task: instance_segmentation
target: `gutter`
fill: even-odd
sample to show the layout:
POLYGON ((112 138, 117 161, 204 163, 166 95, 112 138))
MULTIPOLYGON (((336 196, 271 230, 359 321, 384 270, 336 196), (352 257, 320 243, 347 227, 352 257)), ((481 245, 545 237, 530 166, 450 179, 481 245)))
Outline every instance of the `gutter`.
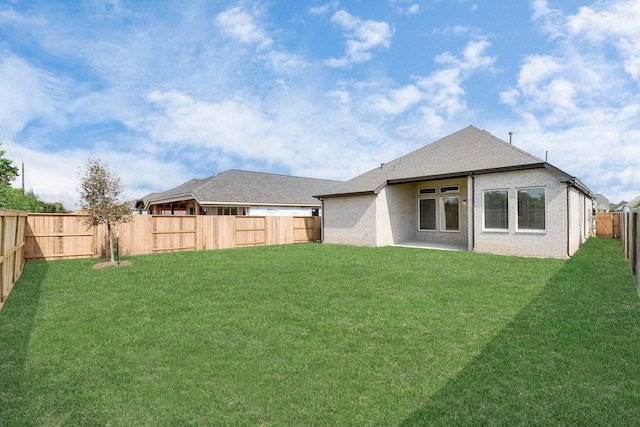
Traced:
POLYGON ((312 196, 321 200, 322 200, 322 198, 345 197, 357 196, 370 195, 377 195, 376 190, 365 190, 367 191, 354 192, 344 193, 328 194, 318 195, 312 196))
POLYGON ((433 175, 406 178, 394 179, 387 180, 388 185, 408 183, 432 180, 442 179, 463 178, 467 177, 471 174, 477 175, 493 173, 537 169, 545 167, 545 162, 540 163, 533 163, 529 164, 495 168, 475 170, 471 171, 464 171, 452 173, 433 175))

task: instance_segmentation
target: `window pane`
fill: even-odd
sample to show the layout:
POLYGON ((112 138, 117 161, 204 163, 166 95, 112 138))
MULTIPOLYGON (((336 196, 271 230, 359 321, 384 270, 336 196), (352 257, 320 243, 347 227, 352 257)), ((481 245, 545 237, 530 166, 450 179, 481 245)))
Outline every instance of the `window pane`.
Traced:
POLYGON ((522 189, 518 190, 518 229, 526 229, 545 230, 545 188, 530 188, 528 189, 522 189))
POLYGON ((484 210, 485 228, 492 229, 508 229, 508 190, 496 190, 494 191, 485 191, 484 196, 484 210))
POLYGON ((455 185, 457 186, 450 186, 440 187, 440 192, 443 193, 459 192, 459 186, 455 185))
POLYGON ((436 230, 436 199, 419 199, 420 220, 419 227, 422 230, 436 230))
POLYGON ((452 231, 459 231, 459 197, 445 197, 442 198, 445 222, 445 230, 452 231))

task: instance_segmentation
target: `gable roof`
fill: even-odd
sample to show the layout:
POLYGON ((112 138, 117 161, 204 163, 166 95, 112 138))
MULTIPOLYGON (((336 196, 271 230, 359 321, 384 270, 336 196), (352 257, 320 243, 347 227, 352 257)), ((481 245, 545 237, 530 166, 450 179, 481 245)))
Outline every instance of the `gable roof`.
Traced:
POLYGON ((596 194, 595 195, 595 199, 596 205, 600 206, 604 206, 608 209, 610 204, 609 200, 602 194, 598 193, 596 194))
POLYGON ((316 197, 335 197, 362 194, 377 194, 385 185, 433 179, 466 176, 471 173, 482 173, 546 167, 574 181, 590 193, 586 187, 574 178, 540 159, 496 137, 488 132, 472 126, 463 129, 343 183, 316 197))
POLYGON ((230 169, 217 175, 202 179, 193 179, 153 197, 147 203, 176 201, 190 199, 195 199, 200 205, 219 205, 223 204, 240 205, 314 206, 319 206, 319 201, 312 196, 326 190, 341 182, 337 181, 257 172, 230 169))

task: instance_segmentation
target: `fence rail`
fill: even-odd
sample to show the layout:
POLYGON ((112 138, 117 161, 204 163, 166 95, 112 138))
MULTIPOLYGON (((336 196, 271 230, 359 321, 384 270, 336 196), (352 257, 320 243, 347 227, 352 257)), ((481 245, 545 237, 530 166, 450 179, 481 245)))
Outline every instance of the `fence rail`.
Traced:
POLYGON ((0 307, 1 309, 15 283, 21 275, 24 265, 24 253, 27 213, 25 212, 6 210, 0 210, 0 264, 2 272, 0 278, 0 307))
MULTIPOLYGON (((316 241, 319 237, 320 217, 280 217, 216 216, 162 216, 140 215, 134 216, 131 222, 113 226, 114 236, 118 236, 120 255, 125 256, 188 250, 211 250, 263 245, 274 245, 316 241)), ((72 214, 29 214, 27 219, 24 260, 49 260, 94 257, 105 257, 109 255, 107 229, 104 225, 87 229, 83 222, 84 216, 72 214)))
POLYGON ((636 212, 625 212, 620 214, 620 236, 625 258, 628 260, 631 270, 635 276, 639 295, 640 295, 640 212, 634 211, 636 212))

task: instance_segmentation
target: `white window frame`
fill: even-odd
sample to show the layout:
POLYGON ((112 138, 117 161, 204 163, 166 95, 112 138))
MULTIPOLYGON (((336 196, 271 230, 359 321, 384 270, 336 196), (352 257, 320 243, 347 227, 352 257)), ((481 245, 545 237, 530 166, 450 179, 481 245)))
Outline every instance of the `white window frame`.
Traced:
POLYGON ((520 187, 516 188, 516 200, 515 213, 516 227, 516 231, 522 233, 545 233, 546 231, 548 213, 547 210, 547 203, 546 186, 528 186, 526 187, 520 187), (518 215, 519 211, 519 203, 520 191, 525 190, 532 190, 534 189, 542 189, 544 192, 544 223, 545 225, 543 229, 520 228, 519 217, 518 215))
POLYGON ((440 227, 439 231, 442 232, 451 233, 460 232, 461 218, 461 205, 460 196, 444 196, 439 198, 440 214, 440 224, 439 222, 440 227), (446 226, 445 199, 457 199, 457 204, 458 210, 457 214, 458 222, 458 228, 449 230, 446 226))
POLYGON ((435 195, 437 191, 436 192, 436 187, 424 187, 418 189, 418 195, 421 196, 426 196, 435 195))
MULTIPOLYGON (((510 205, 509 200, 509 188, 499 188, 497 189, 489 189, 483 190, 482 199, 482 207, 483 205, 482 214, 482 231, 499 232, 509 232, 510 214, 509 209, 510 205), (506 192, 507 196, 507 205, 506 209, 507 221, 507 228, 496 228, 486 227, 486 203, 485 194, 489 192, 506 192)), ((517 209, 516 211, 516 217, 517 215, 517 209)))
POLYGON ((440 187, 439 188, 440 194, 446 194, 459 193, 460 191, 460 186, 458 185, 444 185, 440 187))

